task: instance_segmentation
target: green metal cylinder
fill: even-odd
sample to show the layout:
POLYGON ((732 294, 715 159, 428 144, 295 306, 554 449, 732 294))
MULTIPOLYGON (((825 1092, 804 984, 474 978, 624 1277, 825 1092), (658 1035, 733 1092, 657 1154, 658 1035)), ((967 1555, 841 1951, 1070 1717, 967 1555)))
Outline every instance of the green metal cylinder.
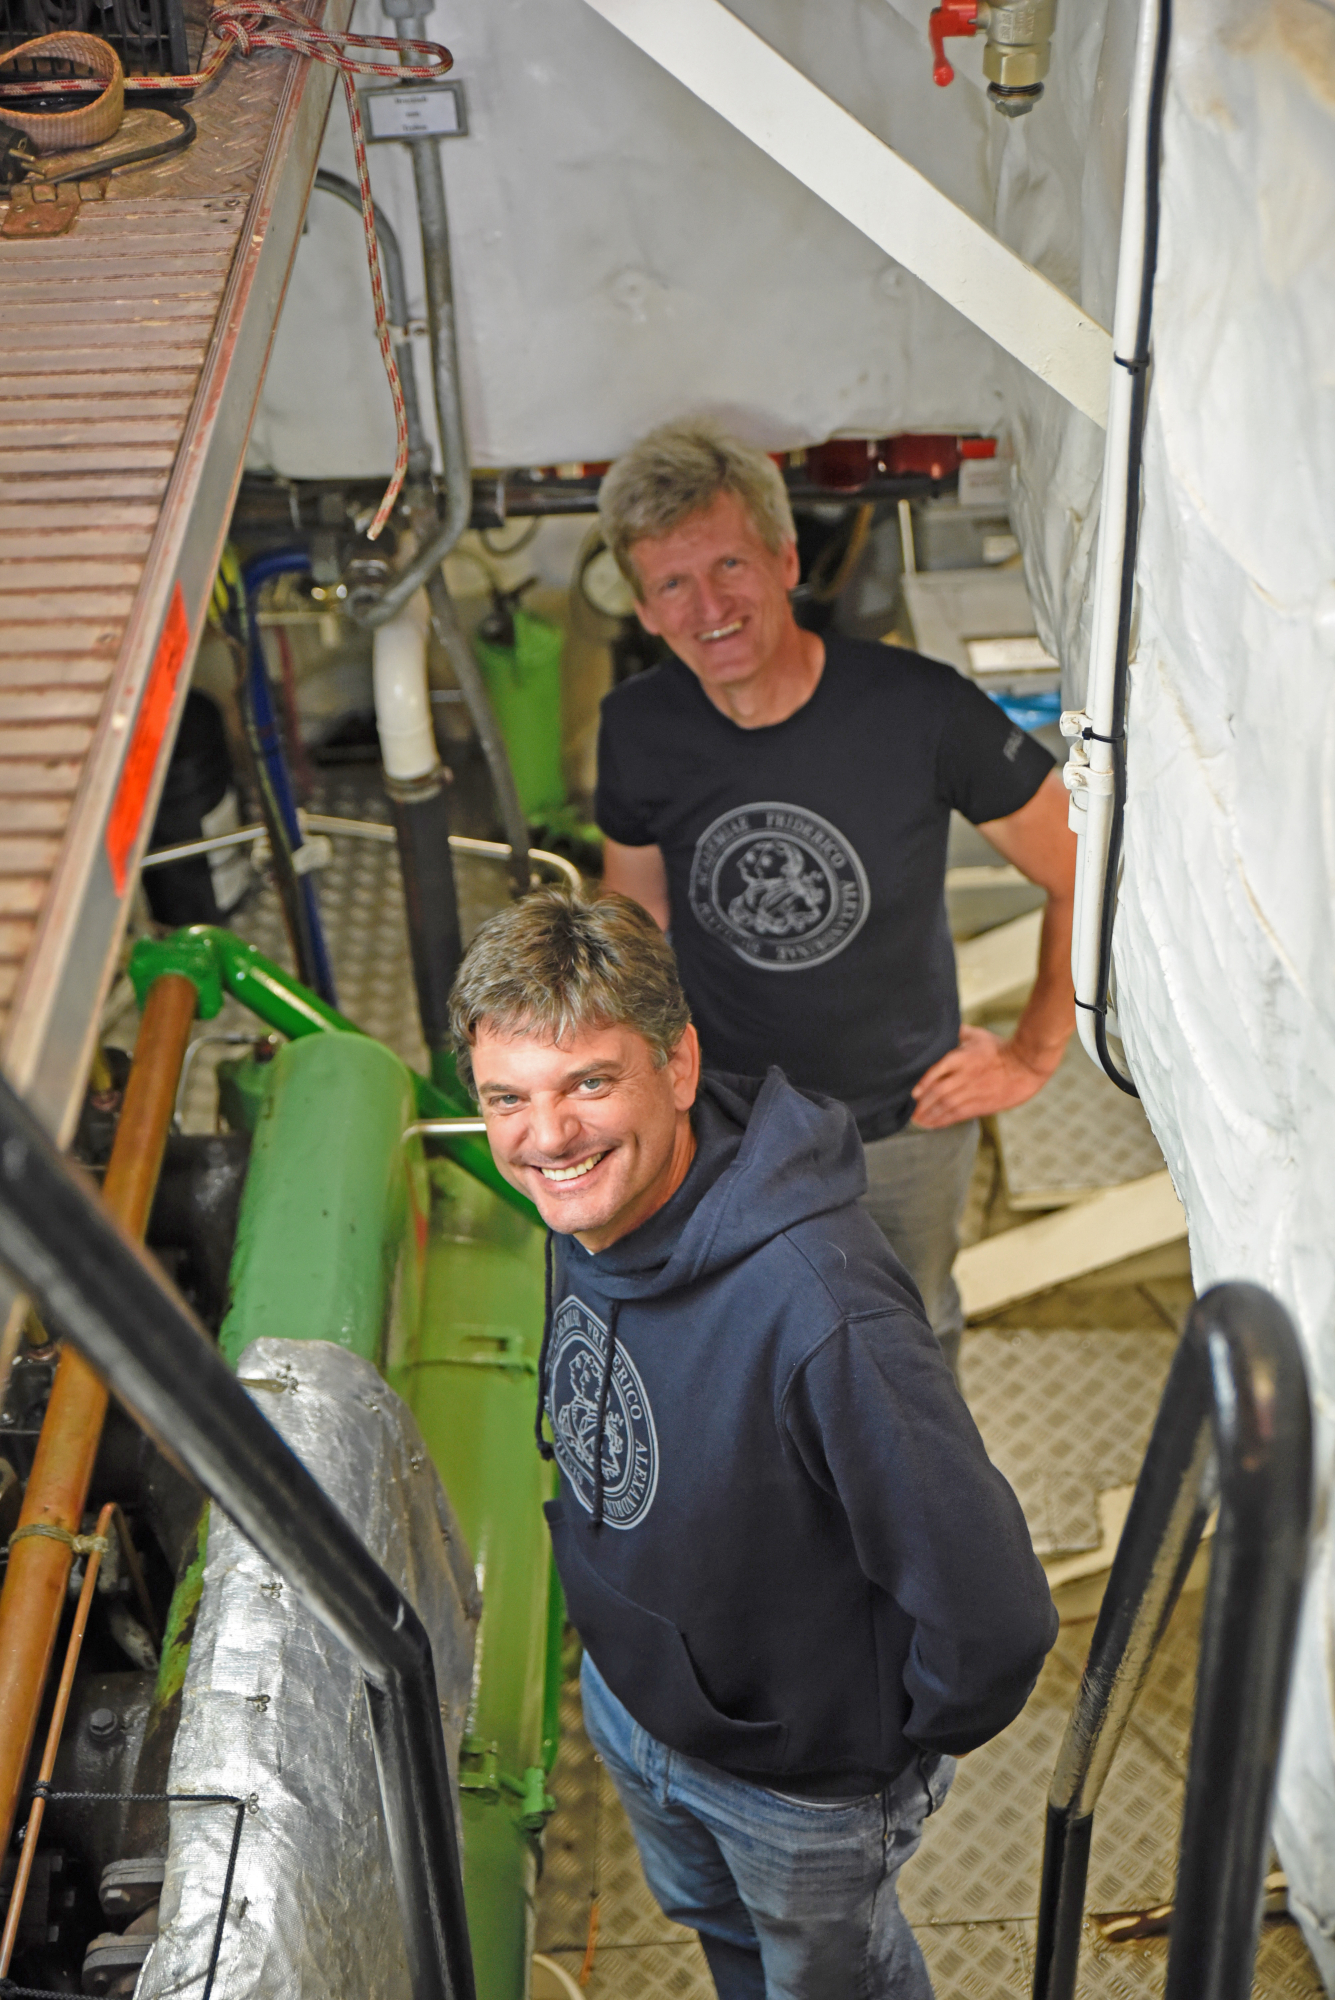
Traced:
POLYGON ((222 1354, 232 1367, 252 1340, 262 1337, 333 1340, 381 1366, 411 1345, 420 1306, 422 1256, 426 1245, 428 1196, 420 1143, 403 1137, 416 1112, 412 1077, 385 1046, 359 1034, 328 1033, 296 1040, 278 1051, 254 1139, 231 1270, 232 1300, 218 1339, 222 1354))
POLYGON ((473 644, 508 750, 520 802, 528 822, 540 825, 565 804, 566 794, 562 768, 562 698, 561 657, 563 636, 558 626, 517 606, 513 610, 514 644, 506 647, 477 635, 473 644))
POLYGON ((433 1204, 421 1332, 415 1355, 388 1377, 413 1410, 470 1543, 483 1596, 474 1697, 461 1773, 466 1892, 479 2000, 520 2000, 527 1990, 536 1872, 536 1836, 549 1807, 545 1793, 552 1700, 549 1632, 551 1557, 542 1504, 550 1495, 551 1475, 532 1441, 543 1306, 542 1236, 452 1162, 432 1162, 433 1204))

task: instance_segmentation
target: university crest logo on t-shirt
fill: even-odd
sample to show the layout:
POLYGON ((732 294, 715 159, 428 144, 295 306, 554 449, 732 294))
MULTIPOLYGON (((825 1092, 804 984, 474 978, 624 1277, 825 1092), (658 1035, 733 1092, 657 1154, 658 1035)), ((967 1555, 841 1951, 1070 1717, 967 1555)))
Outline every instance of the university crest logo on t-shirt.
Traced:
MULTIPOLYGON (((548 1412, 552 1425, 557 1463, 586 1512, 592 1512, 599 1405, 607 1347, 607 1328, 577 1297, 567 1296, 554 1315, 549 1376, 548 1412)), ((631 1529, 646 1517, 656 1492, 659 1458, 656 1430, 642 1381, 632 1361, 617 1345, 602 1437, 603 1517, 607 1527, 631 1529)))
POLYGON ((819 815, 782 802, 762 802, 741 807, 718 817, 697 840, 690 878, 690 907, 701 926, 748 962, 764 970, 799 970, 821 965, 839 953, 860 930, 869 913, 870 897, 866 873, 855 849, 832 823, 819 815))

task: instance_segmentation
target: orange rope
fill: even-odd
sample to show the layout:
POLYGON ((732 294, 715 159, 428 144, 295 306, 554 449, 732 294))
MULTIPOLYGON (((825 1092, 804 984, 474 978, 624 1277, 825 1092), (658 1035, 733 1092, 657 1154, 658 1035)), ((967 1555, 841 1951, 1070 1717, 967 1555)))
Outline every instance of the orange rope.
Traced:
MULTIPOLYGON (((339 70, 344 84, 363 219, 378 344, 390 390, 396 426, 396 456, 392 478, 367 533, 368 541, 377 539, 392 512, 406 476, 408 453, 406 409, 388 325, 362 121, 353 78, 361 73, 409 82, 437 80, 453 67, 453 56, 441 44, 326 31, 278 0, 218 0, 209 17, 209 33, 215 44, 197 74, 133 77, 129 86, 136 92, 199 90, 213 81, 232 54, 244 55, 271 47, 327 63, 339 70), (349 50, 376 50, 421 60, 378 61, 349 50)), ((56 78, 0 85, 0 104, 26 96, 85 92, 91 87, 86 79, 56 78)))

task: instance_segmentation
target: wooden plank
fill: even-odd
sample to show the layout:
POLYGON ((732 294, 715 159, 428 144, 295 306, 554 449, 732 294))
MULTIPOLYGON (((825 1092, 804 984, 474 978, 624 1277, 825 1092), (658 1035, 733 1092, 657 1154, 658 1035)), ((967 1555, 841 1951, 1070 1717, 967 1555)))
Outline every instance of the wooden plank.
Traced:
MULTIPOLYGON (((50 868, 40 873, 21 876, 0 873, 0 917, 36 917, 40 912, 45 895, 50 868)), ((3 843, 0 843, 0 866, 3 866, 3 843)))
POLYGON ((35 921, 27 919, 0 919, 0 959, 20 960, 26 956, 32 942, 36 927, 35 921))
POLYGON ((68 820, 68 805, 65 800, 54 798, 6 796, 0 785, 0 844, 8 845, 10 838, 15 836, 14 845, 21 850, 25 843, 22 837, 32 835, 62 836, 68 820))
POLYGON ((0 690, 11 691, 43 690, 49 687, 84 687, 105 691, 112 671, 113 657, 107 650, 96 656, 85 652, 34 654, 31 649, 21 649, 12 657, 5 657, 3 651, 3 628, 0 626, 0 690))
POLYGON ((46 474, 61 475, 100 474, 111 479, 121 479, 126 472, 169 474, 175 459, 176 444, 161 446, 106 445, 99 451, 87 446, 81 449, 41 447, 6 448, 0 439, 0 492, 7 478, 46 474))
POLYGON ((82 624, 69 623, 54 625, 30 622, 6 626, 0 624, 0 656, 19 657, 42 653, 86 656, 114 650, 119 641, 119 627, 111 629, 104 623, 82 624))
POLYGON ((43 542, 47 557, 39 559, 16 559, 12 544, 6 539, 0 544, 0 593, 65 592, 73 588, 90 589, 136 589, 142 574, 143 563, 132 560, 111 560, 89 555, 73 555, 62 550, 56 537, 44 537, 43 542))
POLYGON ((20 620, 59 631, 65 629, 71 620, 126 620, 134 604, 135 589, 111 590, 83 589, 71 577, 71 587, 28 593, 6 590, 0 581, 0 618, 20 620))
POLYGON ((953 1270, 967 1317, 975 1319, 1090 1272, 1181 1239, 1188 1226, 1167 1170, 1105 1191, 1087 1200, 984 1240, 959 1253, 953 1270))
POLYGON ((67 722, 9 724, 4 733, 2 770, 12 768, 10 760, 56 760, 67 757, 81 757, 86 754, 94 730, 89 723, 67 722))
POLYGON ((3 807, 0 805, 0 879, 34 877, 50 872, 58 858, 60 844, 57 838, 6 834, 3 830, 3 807))
MULTIPOLYGON (((62 406, 78 399, 156 396, 160 390, 169 402, 178 397, 190 397, 198 377, 198 367, 179 358, 159 371, 118 368, 71 370, 64 374, 11 370, 0 356, 0 401, 25 399, 57 399, 62 406)), ((24 405, 30 412, 35 403, 31 400, 24 405)))
POLYGON ((1044 912, 1040 908, 957 945, 956 954, 960 1009, 964 1019, 975 1019, 981 1014, 1009 1002, 1022 1001, 1032 986, 1037 972, 1039 942, 1044 912))
POLYGON ((82 761, 24 762, 12 761, 0 755, 0 795, 35 795, 56 798, 72 795, 77 788, 82 771, 82 761))
POLYGON ((84 721, 95 721, 101 710, 105 694, 102 687, 51 687, 11 689, 0 686, 0 725, 84 721))
POLYGON ((14 503, 27 503, 29 526, 40 520, 45 509, 53 504, 104 502, 126 503, 160 502, 165 492, 170 468, 128 470, 124 464, 94 471, 71 464, 63 455, 58 464, 40 469, 44 475, 38 481, 23 475, 21 465, 8 471, 0 464, 0 518, 15 511, 14 503))

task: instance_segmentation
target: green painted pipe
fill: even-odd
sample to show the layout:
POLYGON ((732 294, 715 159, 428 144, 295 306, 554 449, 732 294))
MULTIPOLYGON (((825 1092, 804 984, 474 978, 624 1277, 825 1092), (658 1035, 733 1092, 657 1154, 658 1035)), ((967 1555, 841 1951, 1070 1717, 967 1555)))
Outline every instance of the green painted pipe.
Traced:
POLYGON ((428 1193, 420 1140, 403 1140, 415 1112, 411 1073, 383 1044, 362 1035, 330 1033, 289 1042, 276 1053, 252 1146, 230 1274, 231 1301, 219 1335, 220 1352, 233 1368, 250 1342, 260 1337, 333 1340, 379 1365, 414 1341, 420 1300, 420 1263, 426 1240, 428 1193))
MULTIPOLYGON (((328 1032, 360 1035, 364 1032, 245 941, 220 927, 192 926, 160 939, 141 938, 132 950, 128 970, 141 1004, 152 980, 167 970, 192 978, 200 994, 199 1012, 202 1019, 213 1019, 220 1010, 224 990, 245 1005, 266 1024, 294 1040, 328 1032)), ((459 1081, 447 1051, 433 1059, 433 1081, 411 1072, 418 1117, 435 1118, 473 1114, 475 1108, 459 1081)), ((499 1173, 484 1138, 462 1136, 441 1141, 449 1155, 531 1222, 539 1222, 533 1205, 499 1173)))
POLYGON ((557 625, 515 604, 510 614, 512 627, 509 643, 487 636, 488 620, 474 637, 474 648, 509 754, 520 802, 529 824, 544 824, 565 805, 566 791, 562 768, 562 631, 557 625))
POLYGON ((434 1196, 419 1346, 388 1378, 413 1410, 473 1551, 485 1605, 478 1637, 478 1675, 461 1773, 466 1893, 480 2000, 519 2000, 526 1993, 536 1871, 536 1832, 551 1807, 544 1788, 554 1696, 549 1682, 552 1565, 542 1503, 549 1497, 551 1474, 534 1449, 533 1424, 543 1305, 542 1239, 497 1199, 447 1160, 430 1165, 434 1196))
POLYGON ((338 1017, 248 947, 212 931, 180 934, 203 977, 216 965, 220 982, 294 1039, 276 1053, 256 1132, 232 1270, 232 1302, 220 1342, 231 1362, 257 1334, 335 1339, 374 1359, 413 1411, 473 1553, 483 1597, 474 1692, 460 1774, 466 1892, 479 2000, 522 2000, 528 1989, 539 1829, 551 1808, 545 1781, 555 1750, 560 1621, 543 1507, 552 1477, 533 1446, 533 1421, 543 1310, 542 1236, 516 1208, 451 1159, 421 1160, 420 1143, 402 1140, 424 1086, 380 1043, 342 1027, 338 1017))

